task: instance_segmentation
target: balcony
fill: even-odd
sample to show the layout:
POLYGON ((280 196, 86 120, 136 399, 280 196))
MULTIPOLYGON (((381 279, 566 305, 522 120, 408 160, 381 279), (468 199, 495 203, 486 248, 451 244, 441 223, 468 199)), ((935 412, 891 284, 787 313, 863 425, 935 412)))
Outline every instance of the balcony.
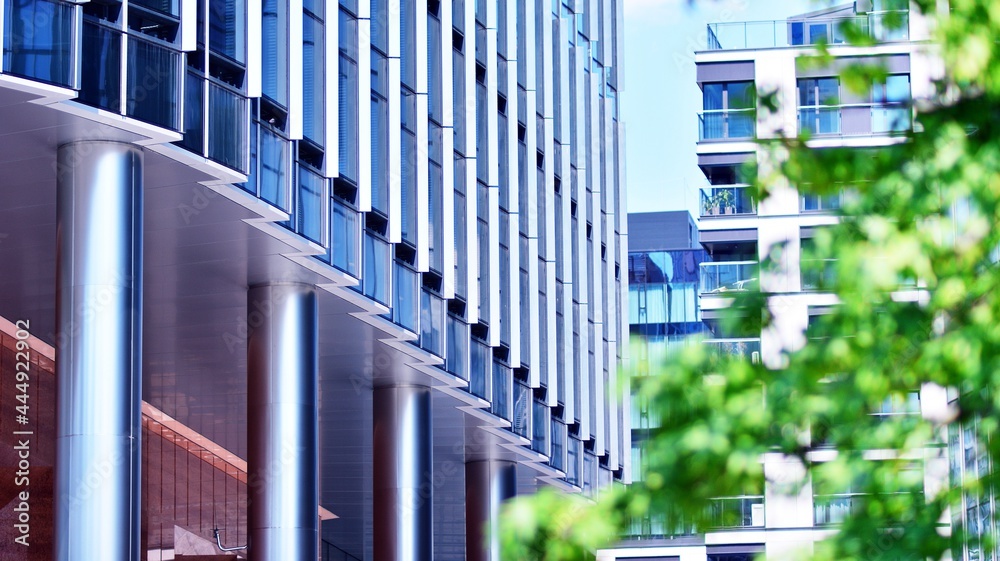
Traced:
POLYGON ((701 217, 737 215, 756 215, 756 203, 751 186, 744 184, 732 185, 703 187, 700 191, 700 199, 701 217))
POLYGON ((857 104, 801 106, 798 111, 798 133, 807 133, 813 136, 860 136, 904 133, 912 129, 912 114, 909 105, 904 103, 863 103, 857 104))
POLYGON ((699 142, 710 141, 735 140, 749 140, 754 138, 756 134, 756 109, 749 108, 747 109, 728 109, 706 110, 699 114, 699 142))
POLYGON ((709 508, 709 523, 716 528, 764 528, 764 497, 760 495, 747 495, 738 497, 729 497, 712 499, 709 508))
POLYGON ((864 509, 864 495, 848 494, 840 495, 818 495, 814 497, 814 524, 818 526, 838 524, 854 514, 864 509))
POLYGON ((76 4, 43 0, 31 2, 5 1, 3 19, 3 71, 14 75, 60 86, 74 89, 79 87, 79 76, 75 62, 79 59, 81 7, 76 4))
POLYGON ((759 338, 733 338, 729 339, 710 339, 703 342, 709 352, 719 357, 723 357, 733 359, 744 360, 756 364, 760 362, 761 343, 759 338))
POLYGON ((700 267, 700 277, 701 281, 700 294, 711 294, 715 295, 725 293, 755 291, 759 290, 758 269, 758 261, 746 261, 702 263, 700 267))
POLYGON ((851 25, 877 42, 888 42, 907 41, 909 37, 909 15, 907 10, 889 10, 842 18, 761 21, 722 23, 712 23, 707 26, 707 51, 725 50, 758 49, 814 45, 822 43, 835 45, 847 43, 847 27, 851 25))
POLYGON ((800 260, 801 276, 801 287, 803 291, 829 291, 835 286, 836 278, 836 268, 835 270, 836 259, 808 259, 804 258, 800 260))
POLYGON ((830 195, 801 194, 800 198, 800 212, 816 213, 825 212, 833 212, 838 210, 842 207, 843 201, 843 193, 830 195))

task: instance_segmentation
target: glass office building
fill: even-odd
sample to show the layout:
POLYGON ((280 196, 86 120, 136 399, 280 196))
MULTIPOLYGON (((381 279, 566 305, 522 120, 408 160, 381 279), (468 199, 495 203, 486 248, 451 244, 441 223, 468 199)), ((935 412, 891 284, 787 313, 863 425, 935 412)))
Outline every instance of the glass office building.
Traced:
MULTIPOLYGON (((580 2, 433 0, 143 0, 109 1, 0 0, 0 202, 0 310, 12 351, 47 357, 46 367, 29 367, 26 382, 52 391, 35 393, 23 427, 36 431, 38 469, 49 471, 32 487, 33 507, 32 546, 0 544, 0 551, 57 559, 162 559, 228 553, 253 559, 496 559, 496 544, 484 530, 503 499, 547 485, 585 494, 629 474, 628 408, 616 399, 620 364, 627 358, 627 225, 625 220, 623 133, 618 107, 622 46, 622 0, 580 2)), ((15 393, 0 393, 2 411, 18 415, 15 393)), ((17 356, 2 368, 17 377, 17 356)))

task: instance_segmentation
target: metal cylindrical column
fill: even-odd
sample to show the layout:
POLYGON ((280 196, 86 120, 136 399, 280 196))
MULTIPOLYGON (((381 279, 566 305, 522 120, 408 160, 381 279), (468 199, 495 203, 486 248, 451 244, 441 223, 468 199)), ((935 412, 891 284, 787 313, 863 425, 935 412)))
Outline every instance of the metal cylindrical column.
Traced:
POLYGON ((253 561, 314 561, 318 555, 318 328, 316 295, 313 286, 276 283, 251 287, 248 293, 248 511, 249 558, 253 561))
POLYGON ((373 455, 374 471, 373 491, 374 495, 374 561, 433 561, 433 503, 432 428, 429 388, 418 386, 394 386, 374 389, 373 396, 374 437, 373 455))
POLYGON ((516 495, 517 484, 516 477, 516 463, 509 461, 485 460, 466 463, 466 561, 500 561, 500 544, 496 529, 502 503, 516 495))
POLYGON ((55 510, 55 558, 60 561, 93 560, 140 560, 140 497, 142 258, 142 152, 137 147, 115 142, 89 141, 66 144, 57 149, 57 400, 55 510))

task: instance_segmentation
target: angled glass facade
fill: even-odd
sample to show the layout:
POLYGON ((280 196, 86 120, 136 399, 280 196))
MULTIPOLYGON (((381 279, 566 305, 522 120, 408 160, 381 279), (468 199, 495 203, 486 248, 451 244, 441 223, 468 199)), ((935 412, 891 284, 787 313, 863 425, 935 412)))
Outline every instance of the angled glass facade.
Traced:
MULTIPOLYGON (((0 135, 32 148, 30 153, 0 158, 6 176, 0 199, 18 225, 38 225, 36 242, 0 244, 0 258, 38 272, 37 278, 0 272, 0 317, 41 317, 40 346, 89 335, 88 328, 51 323, 52 310, 65 287, 54 280, 62 256, 28 247, 56 247, 51 212, 67 205, 55 194, 71 188, 79 161, 71 154, 57 164, 57 148, 71 142, 116 143, 138 147, 136 204, 145 209, 130 288, 148 295, 135 311, 144 338, 121 340, 140 361, 128 373, 137 398, 166 417, 143 417, 142 485, 130 497, 142 504, 143 526, 120 529, 142 535, 142 559, 165 559, 213 548, 216 526, 226 545, 243 545, 262 515, 246 513, 248 488, 264 467, 245 464, 250 450, 269 450, 248 427, 257 414, 247 403, 247 371, 253 372, 254 334, 261 324, 280 330, 275 306, 256 309, 246 295, 259 286, 305 285, 318 302, 299 324, 317 323, 317 440, 305 449, 318 465, 321 554, 369 560, 388 531, 424 533, 425 527, 395 527, 380 518, 390 502, 375 458, 405 445, 383 427, 408 435, 434 418, 415 446, 434 456, 434 471, 462 461, 499 460, 516 463, 518 488, 553 486, 588 493, 627 474, 631 459, 629 417, 616 397, 620 363, 627 356, 628 308, 623 135, 617 104, 622 57, 621 0, 578 3, 535 0, 388 0, 324 2, 317 0, 107 0, 79 3, 44 0, 1 0, 3 60, 0 72, 0 135), (372 400, 383 388, 428 387, 426 420, 377 413, 392 400, 372 400), (164 491, 182 482, 169 465, 198 454, 199 445, 224 460, 200 458, 183 471, 184 493, 164 491), (194 485, 209 485, 218 515, 195 508, 194 485), (182 427, 191 445, 161 439, 182 427)), ((452 539, 453 527, 464 528, 462 477, 437 486, 434 473, 417 473, 413 489, 430 480, 433 529, 418 545, 432 544, 433 559, 477 559, 473 533, 452 539)), ((282 356, 280 338, 270 340, 273 356, 282 356)), ((72 371, 105 380, 82 365, 72 371)))

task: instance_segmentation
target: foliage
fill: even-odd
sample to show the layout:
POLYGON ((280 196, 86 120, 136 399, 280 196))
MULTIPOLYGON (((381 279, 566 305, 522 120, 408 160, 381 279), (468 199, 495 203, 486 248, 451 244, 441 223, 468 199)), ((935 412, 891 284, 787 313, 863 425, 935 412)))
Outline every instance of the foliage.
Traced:
MULTIPOLYGON (((559 532, 580 519, 623 525, 629 516, 662 512, 676 528, 693 521, 702 531, 711 523, 706 514, 712 497, 736 495, 768 478, 769 485, 793 493, 808 483, 815 489, 852 489, 860 494, 857 506, 835 534, 809 552, 796 552, 792 558, 824 560, 941 559, 965 540, 977 539, 956 527, 949 534, 947 512, 962 494, 989 492, 989 481, 966 480, 925 496, 923 479, 913 467, 929 460, 924 469, 947 469, 947 427, 972 426, 995 466, 1000 459, 1000 439, 990 440, 1000 418, 1000 356, 1000 269, 996 265, 1000 239, 1000 151, 1000 3, 989 0, 951 0, 943 12, 936 0, 917 0, 914 6, 932 19, 936 42, 925 49, 944 61, 933 93, 918 101, 917 120, 903 142, 875 150, 840 149, 810 150, 803 137, 761 141, 774 169, 762 168, 758 182, 761 199, 792 184, 822 196, 848 190, 839 225, 816 233, 811 258, 835 258, 834 289, 841 303, 788 341, 778 361, 765 365, 719 358, 698 345, 686 347, 660 367, 660 375, 633 381, 640 399, 646 399, 660 415, 661 426, 650 434, 640 483, 604 495, 583 514, 574 502, 556 503, 550 493, 520 500, 509 510, 502 531, 506 559, 581 559, 581 552, 593 551, 604 532, 559 532), (886 418, 869 415, 888 400, 901 400, 920 388, 945 392, 954 400, 948 408, 886 418), (779 454, 802 473, 783 481, 764 471, 764 455, 779 454), (809 452, 821 443, 839 450, 834 460, 821 463, 809 452), (881 450, 888 461, 871 461, 871 450, 881 450)), ((781 311, 798 305, 792 298, 766 293, 734 293, 731 322, 763 319, 763 330, 790 330, 781 323, 781 311)), ((879 78, 882 69, 858 67, 847 70, 843 83, 863 89, 879 78)), ((764 291, 767 273, 781 268, 780 247, 762 265, 764 291)), ((871 42, 866 33, 847 31, 855 43, 871 42)), ((761 106, 772 107, 774 99, 762 94, 761 106)), ((829 57, 824 46, 819 52, 820 64, 829 57)))

